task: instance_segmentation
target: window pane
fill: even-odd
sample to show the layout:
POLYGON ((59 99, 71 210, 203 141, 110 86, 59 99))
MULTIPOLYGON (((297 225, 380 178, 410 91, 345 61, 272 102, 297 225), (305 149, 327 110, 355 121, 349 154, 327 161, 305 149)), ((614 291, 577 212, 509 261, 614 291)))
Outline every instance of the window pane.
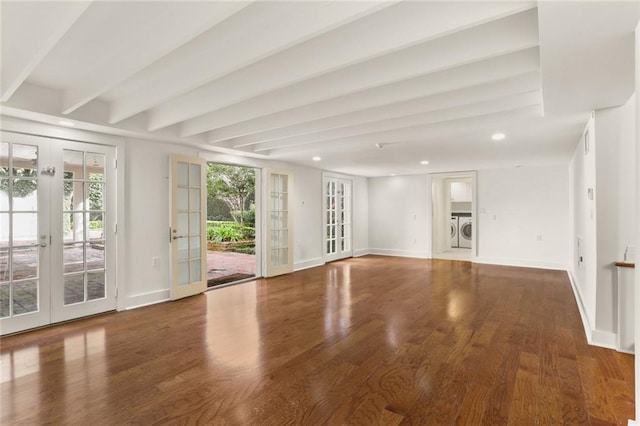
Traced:
POLYGON ((84 183, 76 181, 68 181, 64 183, 63 210, 68 211, 80 211, 85 209, 84 188, 84 183))
POLYGON ((9 247, 9 228, 10 230, 9 217, 10 217, 9 213, 0 213, 0 248, 9 247))
POLYGON ((184 236, 188 234, 189 224, 189 214, 187 213, 178 213, 178 225, 177 234, 180 236, 184 236))
POLYGON ((99 272, 91 272, 87 274, 87 300, 93 300, 103 298, 105 297, 105 274, 104 270, 99 272))
POLYGON ((195 258, 200 257, 201 242, 200 244, 201 239, 200 236, 194 236, 196 237, 192 237, 188 240, 190 241, 189 247, 190 251, 189 250, 189 255, 191 258, 195 258))
POLYGON ((100 240, 104 239, 104 223, 103 219, 105 214, 101 212, 93 212, 91 213, 87 213, 87 217, 89 225, 88 228, 88 240, 100 240))
POLYGON ((64 304, 67 305, 75 303, 84 302, 85 300, 84 273, 79 274, 69 275, 65 276, 64 287, 64 304))
POLYGON ((188 164, 186 163, 178 162, 177 165, 177 185, 185 187, 188 186, 188 164))
POLYGON ((189 213, 189 234, 192 235, 196 235, 200 234, 200 227, 201 217, 200 213, 189 213))
POLYGON ((84 240, 84 219, 85 215, 81 212, 77 212, 75 213, 63 213, 64 241, 67 242, 79 242, 84 240))
POLYGON ((192 260, 189 262, 190 266, 190 282, 197 282, 201 280, 201 259, 195 259, 197 260, 192 260))
POLYGON ((10 315, 10 283, 2 283, 0 286, 0 317, 4 318, 10 315))
POLYGON ((104 210, 104 183, 90 182, 87 185, 87 194, 88 206, 87 210, 104 210))
POLYGON ((34 146, 17 144, 13 144, 13 155, 12 174, 16 177, 37 177, 38 161, 38 148, 34 146))
POLYGON ((201 209, 201 193, 200 189, 190 189, 189 192, 189 210, 193 211, 197 211, 201 209))
POLYGON ((186 238, 179 238, 177 241, 178 252, 177 256, 179 261, 188 260, 189 255, 188 246, 188 238, 184 237, 186 238))
POLYGON ((0 251, 0 282, 7 282, 10 280, 9 275, 9 248, 2 248, 0 251))
POLYGON ((63 255, 64 273, 79 272, 84 271, 84 243, 74 244, 64 244, 63 255))
POLYGON ((71 176, 75 179, 79 179, 80 180, 84 179, 84 154, 82 151, 65 150, 63 151, 64 169, 64 177, 71 176))
POLYGON ((14 315, 38 311, 38 280, 29 280, 29 281, 25 281, 13 283, 13 311, 14 315))
POLYGON ((189 167, 189 175, 190 173, 189 181, 189 185, 193 187, 200 187, 200 172, 201 166, 198 164, 190 164, 189 167))
POLYGON ((12 252, 12 280, 19 280, 33 278, 38 278, 38 273, 39 247, 29 247, 25 248, 14 248, 12 252))
POLYGON ((90 181, 104 181, 104 175, 105 155, 97 153, 86 153, 87 165, 87 171, 88 177, 90 181))
POLYGON ((9 172, 8 168, 9 166, 8 162, 9 144, 8 142, 0 142, 0 176, 8 176, 9 172))
POLYGON ((37 187, 38 183, 37 179, 19 179, 12 179, 12 187, 13 211, 37 211, 37 187))
POLYGON ((185 261, 186 262, 182 262, 178 263, 178 285, 185 285, 189 284, 189 263, 185 261))
POLYGON ((87 270, 96 270, 105 268, 105 246, 104 241, 95 241, 87 244, 86 249, 86 256, 87 270))
POLYGON ((37 223, 37 213, 13 213, 13 246, 18 245, 37 244, 37 239, 38 228, 37 223))
POLYGON ((188 200, 189 194, 188 189, 184 188, 179 188, 177 192, 177 210, 180 211, 187 211, 188 209, 189 204, 188 200))

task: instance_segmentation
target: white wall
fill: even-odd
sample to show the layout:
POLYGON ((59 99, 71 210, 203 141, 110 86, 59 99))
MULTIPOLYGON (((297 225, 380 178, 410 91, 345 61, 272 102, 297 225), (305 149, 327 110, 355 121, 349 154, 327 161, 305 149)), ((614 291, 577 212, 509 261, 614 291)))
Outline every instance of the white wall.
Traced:
POLYGON ((595 328, 602 331, 617 332, 617 269, 612 263, 623 260, 625 247, 634 245, 635 215, 635 130, 634 125, 635 100, 633 96, 626 104, 620 107, 597 110, 595 116, 596 186, 597 278, 596 301, 596 315, 595 328))
POLYGON ((369 178, 369 237, 370 253, 377 254, 426 258, 432 256, 428 249, 431 236, 428 232, 428 224, 431 220, 431 206, 427 175, 412 175, 408 176, 369 178))
POLYGON ((168 238, 170 220, 169 216, 170 196, 169 169, 169 159, 171 154, 178 154, 196 156, 198 151, 186 147, 141 140, 126 140, 126 188, 125 215, 128 226, 126 239, 127 267, 125 283, 120 283, 119 297, 125 297, 125 307, 133 307, 168 299, 170 286, 170 244, 168 238), (153 257, 158 257, 158 267, 151 266, 153 257))
MULTIPOLYGON (((478 248, 477 261, 511 265, 566 269, 568 258, 568 206, 568 171, 564 165, 540 168, 520 168, 477 171, 477 196, 478 212, 476 216, 478 248), (543 236, 539 242, 538 235, 543 236)), ((430 241, 431 201, 427 175, 369 178, 369 240, 372 253, 416 257, 430 257, 430 241)))
POLYGON ((572 258, 569 270, 577 292, 589 341, 594 344, 607 347, 615 347, 617 328, 617 271, 613 263, 622 260, 626 246, 635 246, 635 233, 637 217, 635 203, 636 146, 635 125, 636 109, 633 95, 624 106, 599 110, 594 113, 585 130, 589 132, 589 152, 585 154, 584 135, 577 145, 570 165, 573 227, 571 238, 573 243, 572 258), (579 238, 582 243, 581 253, 578 253, 577 242, 579 238), (590 187, 594 189, 593 200, 588 197, 590 187), (578 262, 579 255, 583 255, 583 263, 578 262))
POLYGON ((368 185, 369 179, 361 177, 352 177, 353 187, 353 252, 354 256, 364 255, 369 253, 369 197, 368 185))
POLYGON ((583 314, 583 321, 587 330, 588 338, 595 325, 596 297, 596 260, 597 256, 595 206, 595 201, 588 198, 588 188, 595 188, 595 133, 594 120, 590 119, 586 126, 582 136, 575 148, 569 168, 571 185, 570 194, 570 207, 572 222, 572 232, 570 236, 571 256, 569 263, 569 272, 575 286, 579 305, 583 314), (588 131, 589 147, 588 154, 585 150, 585 135, 588 131))
POLYGON ((477 215, 478 262, 559 269, 566 269, 568 260, 569 194, 569 184, 567 166, 549 166, 551 167, 515 168, 477 171, 477 198, 478 202, 477 215))

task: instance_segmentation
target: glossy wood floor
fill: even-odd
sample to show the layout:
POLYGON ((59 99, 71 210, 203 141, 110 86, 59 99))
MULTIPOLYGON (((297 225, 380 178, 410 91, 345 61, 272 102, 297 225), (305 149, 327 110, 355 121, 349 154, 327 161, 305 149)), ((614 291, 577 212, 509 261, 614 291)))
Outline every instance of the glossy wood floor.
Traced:
POLYGON ((625 424, 633 415, 633 356, 588 346, 568 280, 565 272, 481 265, 443 260, 424 260, 369 256, 338 262, 286 276, 214 290, 185 300, 101 316, 2 339, 1 423, 106 425, 167 423, 239 425, 328 424, 496 425, 625 424))

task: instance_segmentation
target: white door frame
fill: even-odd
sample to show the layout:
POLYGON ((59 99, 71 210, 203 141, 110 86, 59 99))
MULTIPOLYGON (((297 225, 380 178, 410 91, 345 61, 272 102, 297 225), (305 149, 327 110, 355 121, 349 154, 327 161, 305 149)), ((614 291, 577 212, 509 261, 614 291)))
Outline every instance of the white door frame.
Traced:
MULTIPOLYGON (((477 171, 461 171, 459 172, 432 173, 427 175, 427 197, 431 206, 430 212, 431 216, 427 223, 427 231, 429 236, 428 243, 428 249, 429 257, 432 258, 438 254, 434 252, 434 216, 435 209, 441 209, 446 212, 446 206, 438 205, 434 204, 432 190, 434 179, 470 178, 472 191, 472 216, 473 220, 472 233, 471 261, 475 260, 478 255, 478 231, 477 196, 477 171)), ((447 217, 447 224, 451 222, 447 217)))
MULTIPOLYGON (((125 206, 125 170, 124 149, 124 141, 119 138, 76 129, 63 128, 42 123, 28 121, 4 116, 0 116, 0 130, 7 133, 27 138, 55 139, 49 142, 52 146, 59 142, 69 141, 92 145, 105 145, 113 148, 118 167, 113 176, 116 191, 112 224, 114 228, 113 244, 114 249, 112 254, 115 260, 112 272, 114 278, 115 298, 115 310, 124 310, 127 306, 125 298, 121 296, 126 293, 126 289, 117 287, 123 282, 126 269, 125 243, 126 239, 125 206)), ((51 318, 51 311, 49 310, 50 319, 48 323, 52 323, 59 319, 51 318)), ((49 235, 53 234, 55 230, 50 228, 49 235)), ((40 169, 43 164, 39 164, 40 169)))
MULTIPOLYGON (((322 201, 321 203, 322 207, 322 250, 324 262, 328 262, 348 258, 353 256, 353 238, 354 232, 353 213, 354 207, 353 203, 354 197, 354 185, 353 178, 348 176, 333 173, 323 172, 322 177, 322 187, 321 191, 322 201), (327 239, 326 235, 327 219, 326 215, 327 209, 327 199, 326 186, 329 180, 333 180, 337 183, 348 183, 350 190, 350 195, 349 224, 350 228, 349 233, 349 250, 337 250, 335 254, 331 255, 327 254, 327 239)), ((339 237, 336 242, 340 241, 339 237)))

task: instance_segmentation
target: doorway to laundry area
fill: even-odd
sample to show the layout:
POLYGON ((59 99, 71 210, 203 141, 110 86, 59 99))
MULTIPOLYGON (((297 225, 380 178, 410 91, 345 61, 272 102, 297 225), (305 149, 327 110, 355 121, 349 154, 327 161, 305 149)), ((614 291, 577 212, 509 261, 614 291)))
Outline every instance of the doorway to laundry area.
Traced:
POLYGON ((431 175, 431 189, 432 211, 431 231, 432 257, 438 259, 445 259, 471 261, 476 254, 476 237, 477 233, 474 225, 475 209, 475 172, 460 172, 456 173, 440 173, 431 175))

